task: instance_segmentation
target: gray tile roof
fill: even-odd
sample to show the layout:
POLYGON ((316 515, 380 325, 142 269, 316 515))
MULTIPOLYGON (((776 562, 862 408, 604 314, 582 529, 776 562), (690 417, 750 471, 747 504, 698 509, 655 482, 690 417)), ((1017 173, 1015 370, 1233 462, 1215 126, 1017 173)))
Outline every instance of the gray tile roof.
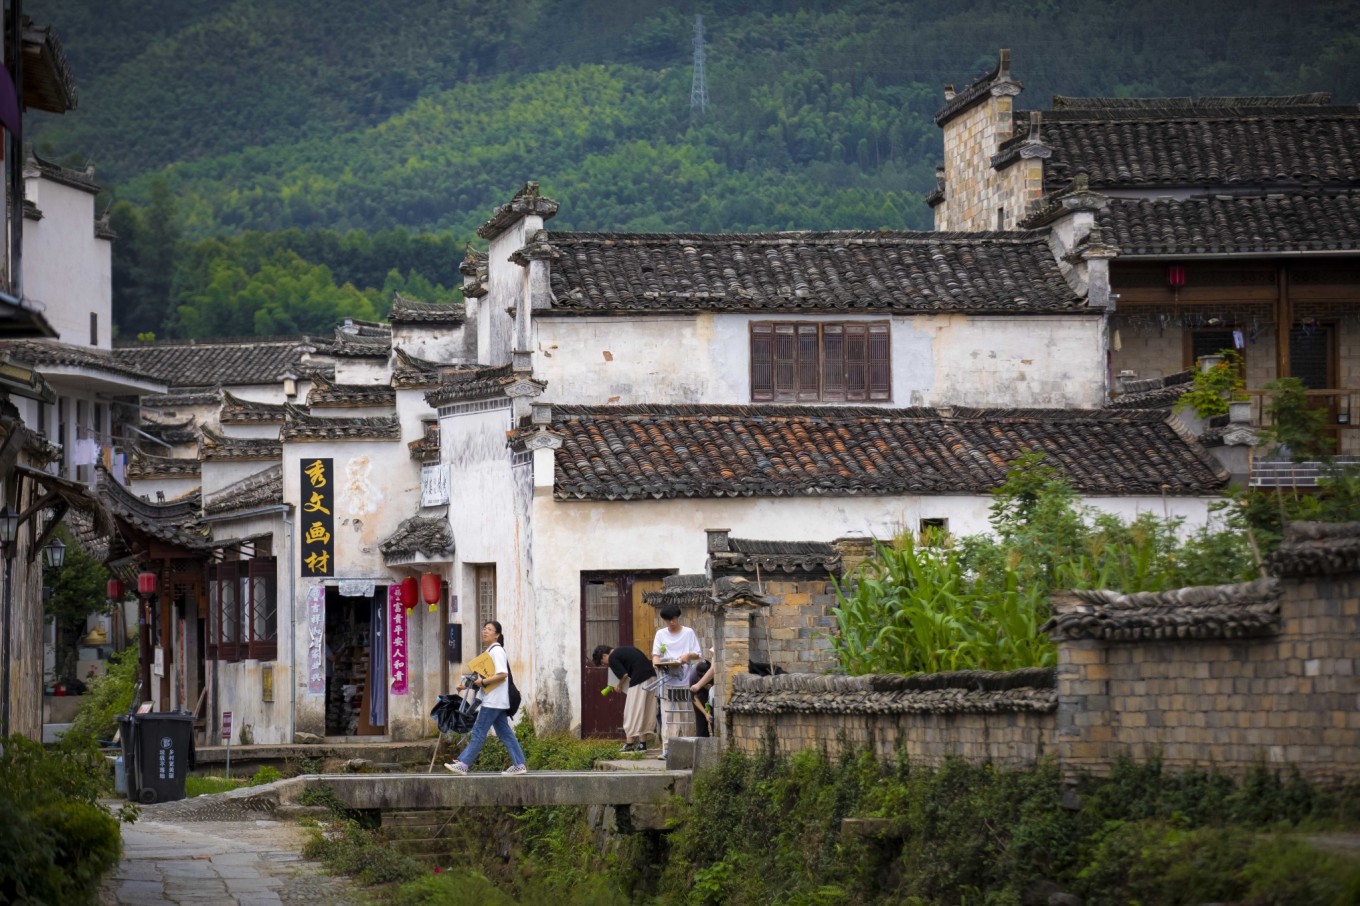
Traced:
POLYGON ((1193 372, 1186 370, 1161 377, 1124 382, 1124 393, 1116 397, 1109 403, 1108 408, 1117 410, 1128 409, 1170 409, 1182 395, 1191 389, 1193 372))
POLYGON ((506 388, 518 381, 528 381, 541 389, 546 387, 546 382, 515 373, 511 364, 500 366, 460 366, 444 368, 439 386, 427 392, 424 397, 429 405, 436 407, 465 400, 491 397, 502 395, 506 388))
POLYGON ((397 415, 360 418, 331 418, 314 416, 291 404, 287 404, 285 409, 287 418, 281 432, 282 439, 289 442, 388 440, 400 440, 400 429, 397 415))
POLYGON ((873 410, 849 407, 766 406, 674 406, 552 407, 552 431, 564 440, 555 453, 555 496, 559 499, 619 500, 687 497, 836 496, 914 494, 984 494, 1003 483, 1009 464, 1028 451, 1042 452, 1076 490, 1087 495, 1218 494, 1228 477, 1207 452, 1182 437, 1162 413, 1142 411, 930 409, 873 410))
POLYGON ((389 407, 395 406, 396 395, 391 386, 379 384, 337 384, 324 377, 317 376, 312 379, 312 386, 307 399, 308 408, 350 408, 384 406, 389 407))
POLYGON ((282 464, 277 464, 218 490, 204 499, 203 510, 205 514, 218 515, 255 509, 255 508, 283 503, 282 464))
POLYGON ((211 546, 207 530, 198 523, 200 496, 197 491, 167 503, 153 503, 135 494, 101 469, 97 485, 97 492, 117 520, 131 530, 161 541, 190 550, 205 550, 211 546))
POLYGON ((1313 251, 1360 251, 1360 184, 1355 190, 1335 193, 1301 193, 1243 196, 1209 195, 1180 200, 1114 198, 1098 217, 1104 240, 1118 247, 1121 259, 1143 255, 1248 254, 1313 251))
POLYGON ((972 671, 907 675, 842 676, 798 673, 769 676, 742 673, 735 677, 731 702, 725 706, 729 712, 750 714, 807 713, 864 714, 1050 713, 1058 709, 1055 668, 1029 668, 1007 672, 972 671))
POLYGON ((303 337, 275 338, 250 337, 207 341, 171 340, 115 347, 112 354, 127 367, 152 376, 174 388, 213 388, 220 385, 231 386, 277 383, 288 373, 296 375, 304 368, 303 357, 312 349, 303 337))
POLYGON ((706 574, 683 574, 663 577, 663 588, 655 591, 643 591, 643 602, 658 609, 667 604, 673 604, 684 609, 697 610, 711 603, 713 592, 712 581, 706 574))
POLYGON ((385 560, 408 560, 417 555, 436 557, 451 554, 454 550, 454 541, 450 524, 446 518, 413 516, 403 521, 388 539, 379 544, 385 560))
POLYGON ((350 320, 343 325, 336 327, 332 337, 328 339, 315 337, 309 338, 319 353, 340 357, 385 358, 390 354, 392 346, 392 334, 390 325, 371 322, 350 320))
POLYGON ((198 434, 196 419, 192 417, 173 422, 143 421, 139 427, 141 431, 172 445, 181 445, 196 442, 198 434))
POLYGON ((404 323, 431 324, 462 324, 466 319, 466 311, 464 305, 449 303, 431 303, 407 297, 394 292, 392 305, 388 315, 389 322, 393 324, 404 323))
POLYGON ((835 547, 826 542, 791 542, 728 538, 728 551, 714 551, 709 554, 715 575, 736 572, 753 575, 760 574, 767 575, 783 573, 808 573, 816 575, 839 575, 841 571, 841 554, 835 547))
POLYGON ((201 463, 198 457, 184 458, 165 457, 148 453, 138 448, 132 448, 130 459, 126 467, 127 478, 138 479, 198 477, 201 473, 201 463))
POLYGON ((123 359, 114 352, 86 346, 80 346, 42 339, 18 339, 14 340, 0 340, 0 351, 9 352, 13 358, 33 366, 37 370, 56 368, 80 368, 96 370, 150 382, 163 382, 162 378, 123 359))
POLYGON ((391 379, 391 386, 400 389, 431 389, 440 385, 442 373, 451 367, 449 363, 441 363, 417 357, 398 347, 394 348, 395 362, 391 379))
POLYGON ((1291 577, 1309 577, 1331 575, 1360 575, 1360 522, 1336 523, 1290 522, 1286 526, 1284 539, 1275 553, 1270 556, 1270 569, 1277 575, 1291 577))
POLYGON ((282 460, 282 442, 276 438, 243 438, 233 437, 218 433, 205 426, 201 428, 200 458, 205 461, 233 461, 282 460))
MULTIPOLYGON (((1317 186, 1331 184, 1356 184, 1360 179, 1360 108, 1331 106, 1326 94, 1286 98, 1120 99, 1055 99, 1055 110, 1043 111, 1042 140, 1053 151, 1043 170, 1046 190, 1061 188, 1079 172, 1087 172, 1092 188, 1180 186, 1221 187, 1317 186)), ((1012 143, 1024 141, 1028 111, 1014 113, 1017 134, 1012 143)))
POLYGON ((282 424, 285 418, 284 403, 267 403, 244 399, 224 389, 222 396, 222 404, 220 412, 220 424, 282 424))
POLYGON ((1111 591, 1075 591, 1064 593, 1055 599, 1055 614, 1041 629, 1059 638, 1113 641, 1165 641, 1261 637, 1277 634, 1280 627, 1280 589, 1277 579, 1260 579, 1246 584, 1190 587, 1164 592, 1146 592, 1127 595, 1111 591))
POLYGON ((1082 308, 1085 301, 1068 286, 1049 247, 1047 231, 1018 231, 985 233, 817 232, 749 234, 667 234, 543 233, 534 239, 549 243, 558 255, 551 268, 552 312, 571 313, 710 310, 752 312, 944 312, 1007 313, 1070 311, 1082 308))

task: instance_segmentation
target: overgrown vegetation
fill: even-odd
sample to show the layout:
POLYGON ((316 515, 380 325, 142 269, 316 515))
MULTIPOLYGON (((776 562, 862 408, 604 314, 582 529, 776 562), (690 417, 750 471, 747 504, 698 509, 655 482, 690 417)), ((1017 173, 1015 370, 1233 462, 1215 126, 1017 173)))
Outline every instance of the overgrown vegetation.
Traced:
POLYGON ((1052 641, 1038 629, 1050 615, 1049 595, 1060 588, 1106 588, 1125 592, 1158 591, 1189 585, 1226 583, 1251 579, 1256 569, 1241 507, 1219 506, 1215 521, 1185 534, 1182 520, 1143 512, 1130 522, 1081 505, 1079 496, 1038 453, 1024 455, 1013 464, 990 509, 991 534, 960 539, 928 538, 923 544, 908 533, 877 547, 876 556, 837 590, 835 650, 841 667, 850 674, 934 672, 971 669, 1004 670, 1053 665, 1057 653, 1052 641))
POLYGON ((129 713, 137 677, 138 653, 135 645, 130 645, 121 652, 113 654, 108 661, 105 674, 91 680, 68 734, 75 736, 84 736, 98 740, 111 740, 118 727, 117 716, 129 713))
POLYGON ((135 820, 136 806, 125 806, 116 818, 97 802, 108 786, 108 767, 89 737, 68 730, 59 744, 47 748, 17 735, 9 737, 0 748, 0 902, 33 906, 93 903, 103 875, 116 864, 122 851, 118 819, 135 820))
POLYGON ((1098 906, 1133 903, 1184 904, 1223 902, 1301 906, 1343 906, 1360 895, 1360 858, 1322 852, 1309 841, 1314 834, 1360 828, 1360 790, 1327 793, 1290 773, 1257 768, 1240 783, 1209 769, 1170 774, 1157 761, 1116 763, 1110 778, 1081 780, 1077 807, 1064 807, 1064 784, 1053 762, 1014 772, 952 760, 936 768, 877 761, 865 752, 830 760, 816 750, 788 758, 730 752, 714 770, 697 774, 690 801, 676 804, 681 818, 675 831, 607 838, 592 831, 585 809, 479 810, 474 819, 456 820, 457 834, 436 869, 417 867, 389 855, 368 858, 382 843, 352 824, 332 836, 332 866, 348 864, 355 874, 406 880, 374 892, 383 902, 405 906, 560 904, 767 904, 967 903, 1018 906, 1064 890, 1098 906), (843 819, 869 819, 873 825, 848 828, 843 819))
POLYGON ((1199 418, 1206 419, 1229 414, 1229 402, 1247 399, 1244 393, 1245 387, 1244 362, 1242 355, 1233 349, 1219 350, 1219 360, 1208 366, 1196 368, 1192 376, 1190 389, 1179 397, 1174 406, 1175 411, 1192 410, 1199 418))
POLYGON ((64 562, 60 568, 48 570, 44 581, 50 593, 44 600, 44 617, 55 625, 55 682, 67 684, 77 680, 83 683, 86 678, 77 676, 78 647, 89 616, 107 610, 105 591, 110 572, 78 543, 63 524, 57 528, 56 536, 65 546, 64 562))

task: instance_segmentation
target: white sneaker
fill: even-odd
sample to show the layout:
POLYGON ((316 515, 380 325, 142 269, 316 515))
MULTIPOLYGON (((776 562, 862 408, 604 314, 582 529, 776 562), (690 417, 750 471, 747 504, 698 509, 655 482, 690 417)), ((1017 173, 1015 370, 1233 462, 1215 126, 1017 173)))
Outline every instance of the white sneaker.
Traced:
POLYGON ((449 771, 456 775, 464 775, 468 774, 469 770, 468 766, 459 761, 444 763, 444 767, 449 771))
POLYGON ((506 776, 515 775, 527 774, 527 766, 523 764, 513 765, 501 773, 506 776))

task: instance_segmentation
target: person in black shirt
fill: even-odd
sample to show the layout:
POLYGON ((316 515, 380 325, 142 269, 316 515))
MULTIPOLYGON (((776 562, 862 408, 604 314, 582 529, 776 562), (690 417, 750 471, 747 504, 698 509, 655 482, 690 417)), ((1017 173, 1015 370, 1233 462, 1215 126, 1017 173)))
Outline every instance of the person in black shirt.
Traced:
POLYGON ((655 694, 656 674, 649 657, 636 647, 599 645, 592 652, 592 661, 597 666, 608 666, 615 679, 601 693, 606 695, 616 690, 627 690, 624 714, 624 732, 626 740, 621 752, 646 752, 643 736, 653 731, 656 724, 657 702, 655 694))

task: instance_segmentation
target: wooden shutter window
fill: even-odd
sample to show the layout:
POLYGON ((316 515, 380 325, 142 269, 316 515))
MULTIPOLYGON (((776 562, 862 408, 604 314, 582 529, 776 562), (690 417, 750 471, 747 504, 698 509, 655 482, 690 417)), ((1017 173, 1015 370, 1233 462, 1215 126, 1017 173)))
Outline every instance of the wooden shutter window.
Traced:
POLYGON ((277 656, 277 630, 276 561, 272 558, 257 558, 248 562, 246 570, 247 576, 243 584, 249 588, 249 609, 242 612, 248 614, 248 646, 247 657, 260 660, 274 660, 277 656))
POLYGON ((772 401, 774 397, 773 352, 773 324, 769 322, 751 323, 751 400, 756 401, 772 401))
POLYGON ((817 401, 820 395, 819 384, 820 357, 819 352, 819 324, 800 324, 797 328, 797 345, 796 349, 798 378, 797 397, 799 401, 817 401))
POLYGON ((796 398, 797 360, 796 362, 797 349, 795 327, 792 323, 775 323, 774 350, 774 399, 780 401, 792 401, 796 398))
POLYGON ((870 324, 868 336, 868 385, 869 399, 875 401, 891 401, 891 345, 888 324, 870 324))
POLYGON ((825 401, 844 401, 846 397, 845 376, 845 338, 843 326, 838 324, 828 324, 822 326, 822 380, 821 399, 825 401))
POLYGON ((846 400, 851 401, 866 401, 868 397, 867 389, 868 383, 867 339, 868 335, 867 326, 862 324, 846 324, 845 328, 846 340, 845 370, 846 378, 846 400))
POLYGON ((205 657, 210 660, 218 660, 218 627, 220 623, 220 608, 215 568, 210 568, 207 585, 208 611, 207 635, 205 657))
POLYGON ((234 662, 241 659, 240 635, 241 609, 239 579, 239 562, 221 563, 216 568, 216 579, 214 583, 217 587, 220 620, 217 627, 218 653, 218 660, 234 662))

